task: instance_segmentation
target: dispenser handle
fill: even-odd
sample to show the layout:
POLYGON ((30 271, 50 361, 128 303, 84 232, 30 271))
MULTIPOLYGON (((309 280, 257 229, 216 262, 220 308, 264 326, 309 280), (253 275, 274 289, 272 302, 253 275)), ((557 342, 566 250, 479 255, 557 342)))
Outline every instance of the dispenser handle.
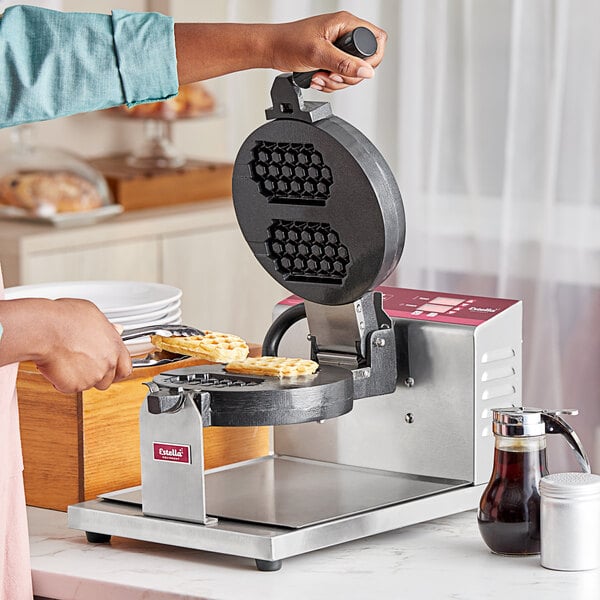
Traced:
MULTIPOLYGON (((377 41, 375 36, 367 27, 357 27, 334 42, 334 46, 346 53, 361 58, 367 58, 375 54, 377 50, 377 41)), ((306 89, 310 87, 311 82, 313 75, 319 71, 312 71, 308 72, 294 72, 292 77, 294 82, 298 87, 306 89)))
POLYGON ((574 450, 577 461, 585 473, 591 473, 591 468, 588 456, 578 436, 569 424, 558 415, 563 414, 575 415, 579 412, 575 409, 564 409, 555 411, 542 411, 541 415, 545 425, 546 433, 559 433, 563 435, 571 448, 574 450))

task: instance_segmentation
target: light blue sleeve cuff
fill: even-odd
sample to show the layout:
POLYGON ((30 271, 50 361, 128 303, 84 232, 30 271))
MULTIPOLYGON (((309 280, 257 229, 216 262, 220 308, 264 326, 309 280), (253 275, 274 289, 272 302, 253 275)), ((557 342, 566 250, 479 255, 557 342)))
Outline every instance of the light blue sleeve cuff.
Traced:
POLYGON ((0 339, 1 341, 3 330, 2 325, 0 322, 0 339))
POLYGON ((16 6, 8 8, 0 19, 0 128, 107 108, 125 103, 132 104, 165 99, 177 94, 178 84, 173 19, 156 13, 133 13, 117 10, 111 15, 84 13, 65 13, 29 6, 16 6))
POLYGON ((112 15, 114 42, 119 72, 125 99, 128 106, 170 98, 178 94, 178 82, 173 19, 158 13, 132 13, 121 10, 113 10, 112 15))

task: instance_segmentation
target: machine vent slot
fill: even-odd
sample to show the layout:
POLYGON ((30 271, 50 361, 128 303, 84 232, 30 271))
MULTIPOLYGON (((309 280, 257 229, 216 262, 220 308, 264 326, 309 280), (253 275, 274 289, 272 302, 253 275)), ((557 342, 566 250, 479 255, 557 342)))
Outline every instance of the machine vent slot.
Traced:
POLYGON ((482 395, 482 400, 487 400, 514 395, 516 394, 516 389, 514 385, 508 384, 504 384, 500 385, 496 384, 496 385, 489 386, 483 390, 482 395))
POLYGON ((268 230, 268 236, 266 243, 269 258, 274 262, 276 270, 281 273, 286 281, 314 283, 342 284, 347 274, 347 270, 351 261, 347 247, 340 240, 339 234, 326 223, 274 220, 268 230))
POLYGON ((330 196, 330 189, 333 182, 331 169, 325 164, 321 153, 310 144, 257 141, 252 150, 252 159, 249 164, 252 181, 257 182, 261 194, 267 198, 270 203, 321 206, 325 206, 330 196))
POLYGON ((509 347, 506 347, 486 352, 482 355, 481 362, 483 364, 509 359, 515 357, 516 353, 514 349, 509 347))
POLYGON ((486 382, 505 378, 510 377, 516 374, 515 368, 509 365, 499 367, 486 369, 482 374, 481 379, 482 382, 486 382))

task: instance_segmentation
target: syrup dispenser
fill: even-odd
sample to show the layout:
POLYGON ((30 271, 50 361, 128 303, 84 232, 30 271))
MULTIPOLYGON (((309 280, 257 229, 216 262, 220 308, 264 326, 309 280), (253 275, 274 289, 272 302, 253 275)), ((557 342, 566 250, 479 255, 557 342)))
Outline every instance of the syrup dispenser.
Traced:
POLYGON ((540 553, 540 503, 539 484, 542 477, 548 475, 546 456, 546 433, 559 433, 563 435, 575 453, 577 459, 584 472, 590 473, 590 463, 576 432, 558 415, 563 414, 576 415, 579 411, 570 409, 551 411, 534 408, 512 407, 492 410, 495 441, 494 466, 490 481, 481 498, 478 513, 479 528, 484 541, 494 553, 509 555, 530 555, 540 553))

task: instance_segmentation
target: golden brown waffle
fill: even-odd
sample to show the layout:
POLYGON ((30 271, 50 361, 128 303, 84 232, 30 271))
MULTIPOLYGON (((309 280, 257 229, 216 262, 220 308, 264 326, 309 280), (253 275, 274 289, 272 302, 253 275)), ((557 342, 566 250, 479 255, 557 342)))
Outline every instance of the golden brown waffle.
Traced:
POLYGON ((264 356, 260 357, 254 357, 229 363, 225 367, 226 372, 254 375, 288 377, 311 374, 315 373, 318 368, 318 363, 305 359, 264 356))
POLYGON ((188 355, 214 362, 226 363, 245 359, 249 352, 248 346, 243 339, 235 335, 216 332, 206 330, 203 336, 173 337, 166 337, 155 335, 151 337, 151 341, 157 348, 178 354, 188 355))

